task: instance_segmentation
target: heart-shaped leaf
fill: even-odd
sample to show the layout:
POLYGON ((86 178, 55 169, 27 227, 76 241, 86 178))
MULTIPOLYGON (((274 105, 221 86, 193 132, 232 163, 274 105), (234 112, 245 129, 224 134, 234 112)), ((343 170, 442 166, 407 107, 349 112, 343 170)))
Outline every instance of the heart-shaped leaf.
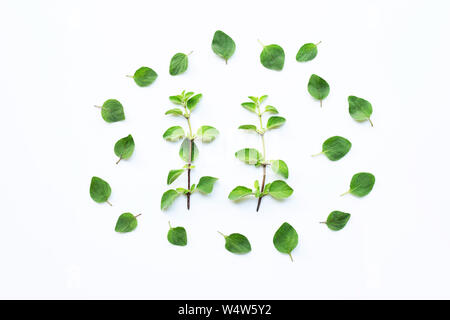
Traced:
POLYGON ((182 127, 178 126, 174 126, 169 128, 164 132, 163 137, 165 139, 171 141, 176 141, 184 137, 185 135, 185 133, 182 127))
POLYGON ((329 215, 326 222, 325 223, 328 227, 330 229, 334 231, 338 231, 344 228, 349 220, 351 215, 348 213, 343 212, 339 211, 334 211, 329 214, 329 215))
POLYGON ((208 194, 212 192, 214 185, 214 184, 218 179, 218 178, 207 176, 203 176, 205 177, 201 177, 197 186, 197 189, 203 193, 206 194, 208 194))
POLYGON ((273 238, 273 243, 275 247, 279 252, 283 253, 288 254, 292 262, 293 260, 291 253, 298 245, 298 235, 296 231, 289 223, 285 222, 280 227, 276 232, 273 238))
POLYGON ((361 197, 365 196, 371 192, 375 183, 375 177, 373 174, 365 172, 361 172, 356 174, 352 177, 350 185, 350 189, 342 195, 344 195, 348 193, 350 193, 356 196, 361 197))
POLYGON ((167 235, 167 238, 170 243, 174 245, 181 246, 186 246, 187 244, 187 235, 186 231, 184 227, 172 227, 169 221, 169 226, 170 228, 167 235))
POLYGON ((352 145, 350 141, 340 136, 334 136, 329 138, 323 143, 322 148, 322 152, 319 154, 325 154, 328 159, 332 161, 336 161, 340 159, 346 155, 350 150, 352 145))
POLYGON ((148 86, 154 82, 157 78, 158 76, 156 72, 152 69, 147 67, 142 67, 135 71, 133 78, 135 82, 138 86, 144 87, 148 86))
POLYGON ((183 73, 187 70, 188 66, 188 57, 186 54, 182 53, 176 53, 172 58, 170 62, 169 73, 173 76, 178 75, 183 73))
POLYGON ((305 43, 299 50, 296 56, 296 60, 299 62, 305 62, 313 60, 316 56, 318 52, 317 47, 317 45, 313 43, 305 43))
POLYGON ((275 44, 271 44, 271 45, 264 46, 264 47, 260 55, 260 60, 262 65, 267 68, 273 70, 279 71, 283 69, 285 59, 285 55, 284 51, 280 46, 275 44))
POLYGON ((251 250, 251 246, 249 240, 243 235, 238 233, 234 233, 229 235, 228 236, 221 233, 220 232, 225 239, 225 248, 230 252, 237 254, 245 254, 250 252, 251 250))
POLYGON ((242 186, 237 186, 237 187, 233 189, 230 193, 228 197, 231 200, 237 200, 246 196, 253 194, 252 189, 242 186))
POLYGON ((282 199, 287 198, 293 193, 293 189, 285 182, 281 180, 276 180, 271 183, 269 190, 269 195, 276 199, 282 199))
POLYGON ((101 113, 102 117, 106 122, 111 123, 119 121, 125 120, 125 116, 123 107, 121 103, 117 100, 115 99, 110 99, 106 101, 105 101, 101 108, 101 113))
POLYGON ((373 124, 370 118, 373 111, 372 106, 370 102, 364 99, 356 97, 357 96, 350 96, 348 97, 349 107, 349 112, 353 119, 357 120, 358 121, 363 121, 368 120, 370 123, 373 128, 373 124))
POLYGON ((233 40, 233 39, 223 32, 219 30, 215 32, 212 42, 212 49, 214 53, 225 59, 225 60, 227 64, 228 59, 234 54, 236 46, 234 41, 233 40))
POLYGON ((130 213, 124 213, 119 216, 119 217, 116 223, 115 230, 117 232, 121 233, 125 233, 130 232, 136 229, 138 223, 137 221, 137 217, 130 213))
POLYGON ((106 202, 111 205, 108 201, 109 198, 111 193, 111 188, 109 184, 104 180, 98 177, 94 176, 91 180, 90 187, 90 195, 91 197, 95 202, 102 203, 106 202))
POLYGON ((322 100, 326 98, 330 92, 330 88, 328 83, 322 78, 314 74, 310 77, 308 84, 308 91, 311 95, 313 97, 318 100, 320 100, 321 105, 322 107, 322 100))
POLYGON ((119 159, 116 163, 116 164, 120 162, 122 159, 126 159, 130 158, 133 153, 135 148, 135 144, 132 136, 131 134, 117 141, 114 147, 114 151, 117 157, 118 155, 119 159))

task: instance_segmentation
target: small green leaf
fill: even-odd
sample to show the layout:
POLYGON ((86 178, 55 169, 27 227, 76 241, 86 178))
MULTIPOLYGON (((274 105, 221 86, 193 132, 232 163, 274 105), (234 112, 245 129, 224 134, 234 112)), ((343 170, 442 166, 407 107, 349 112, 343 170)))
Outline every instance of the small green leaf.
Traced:
POLYGON ((176 53, 172 58, 170 62, 169 73, 173 76, 178 75, 183 73, 187 70, 188 66, 188 57, 186 54, 182 53, 176 53))
POLYGON ((293 189, 285 182, 281 180, 277 180, 272 182, 268 191, 269 191, 269 195, 270 195, 276 199, 282 199, 287 198, 293 193, 293 189))
POLYGON ((167 185, 169 185, 177 179, 184 171, 184 169, 176 169, 174 170, 170 170, 168 174, 167 181, 167 185))
POLYGON ((257 132, 257 127, 254 125, 242 125, 237 129, 250 130, 257 132))
POLYGON ((171 102, 177 105, 182 105, 183 103, 182 97, 178 95, 174 96, 170 96, 169 99, 171 102))
POLYGON ((161 201, 161 210, 164 210, 168 208, 180 194, 177 190, 169 189, 171 190, 167 190, 162 196, 161 201))
POLYGON ((249 188, 242 186, 238 186, 231 191, 228 197, 231 200, 237 200, 244 197, 252 194, 252 190, 249 188))
POLYGON ((349 213, 345 213, 340 211, 334 211, 329 214, 329 215, 326 222, 325 223, 328 227, 330 229, 334 231, 338 231, 344 228, 349 220, 351 215, 349 213))
POLYGON ((265 111, 264 112, 272 113, 273 114, 277 114, 279 113, 277 109, 274 107, 269 105, 265 107, 265 111))
POLYGON ((219 30, 215 32, 212 42, 212 49, 214 53, 225 59, 225 60, 227 64, 228 59, 234 54, 236 46, 234 41, 233 40, 233 39, 223 32, 219 30))
POLYGON ((350 96, 348 97, 349 107, 349 112, 352 118, 358 121, 363 121, 368 120, 370 123, 373 128, 373 124, 370 118, 373 111, 372 106, 370 102, 364 99, 356 97, 357 96, 350 96))
POLYGON ((330 88, 328 83, 322 78, 314 74, 310 77, 308 84, 308 91, 311 95, 313 97, 321 102, 321 107, 322 105, 322 100, 326 98, 330 92, 330 88))
POLYGON ((184 94, 184 96, 185 100, 187 100, 192 96, 194 95, 194 92, 188 92, 184 94))
POLYGON ((349 191, 348 191, 341 195, 344 195, 350 193, 356 196, 361 197, 365 196, 371 192, 375 183, 375 177, 373 174, 365 172, 361 172, 354 175, 352 178, 349 191))
POLYGON ((278 174, 287 179, 289 175, 288 167, 286 163, 282 160, 275 160, 271 162, 271 167, 274 173, 278 174))
POLYGON ((264 46, 264 47, 260 55, 260 60, 262 65, 267 68, 272 70, 276 70, 279 71, 283 69, 285 59, 285 55, 284 51, 280 46, 275 44, 271 44, 271 45, 264 46))
POLYGON ((286 119, 282 117, 278 116, 273 116, 269 118, 267 122, 267 129, 272 129, 277 128, 283 125, 286 121, 286 119))
POLYGON ((237 254, 245 254, 251 251, 251 246, 249 240, 243 235, 238 233, 234 233, 227 236, 219 232, 225 239, 225 248, 230 252, 237 254))
POLYGON ((175 191, 180 194, 186 194, 190 191, 189 190, 184 188, 178 187, 180 188, 176 188, 175 191))
POLYGON ((130 232, 136 229, 138 223, 136 217, 138 217, 130 213, 124 213, 119 216, 119 217, 116 223, 115 230, 117 232, 121 233, 125 233, 130 232))
POLYGON ((268 97, 268 95, 262 95, 264 96, 259 97, 259 102, 260 104, 264 102, 268 97))
POLYGON ((197 186, 197 189, 203 193, 206 194, 208 194, 212 192, 214 184, 218 179, 219 178, 216 178, 208 176, 203 176, 205 177, 201 177, 197 186))
POLYGON ((256 97, 252 96, 248 96, 248 98, 254 102, 256 105, 259 101, 260 100, 256 97))
POLYGON ((265 195, 269 194, 269 190, 270 190, 271 183, 267 183, 264 188, 263 193, 263 195, 265 195))
POLYGON ((306 62, 314 59, 316 56, 318 52, 317 47, 317 45, 312 43, 305 43, 299 50, 296 56, 296 60, 299 62, 306 62))
POLYGON ((336 161, 340 159, 346 155, 350 150, 352 145, 350 141, 342 137, 338 136, 334 136, 329 138, 323 143, 322 148, 322 153, 326 155, 328 159, 332 161, 336 161))
POLYGON ((141 87, 145 87, 150 85, 151 84, 156 80, 158 76, 156 72, 152 69, 147 67, 140 67, 134 74, 133 78, 136 84, 141 87))
POLYGON ((244 108, 254 113, 257 113, 256 108, 256 104, 252 102, 245 102, 241 104, 244 108))
POLYGON ((183 114, 182 110, 177 108, 172 108, 174 109, 171 109, 165 112, 165 115, 178 115, 182 116, 183 114))
POLYGON ((185 138, 182 143, 180 147, 179 154, 182 159, 186 162, 194 162, 197 158, 199 153, 199 151, 194 141, 191 140, 187 138, 185 138), (190 145, 190 141, 192 145, 192 149, 191 151, 190 145), (191 160, 189 161, 189 155, 191 155, 191 160))
POLYGON ((219 132, 218 130, 211 126, 202 126, 198 129, 197 134, 197 136, 201 138, 202 142, 210 142, 212 141, 218 136, 219 132))
POLYGON ((101 113, 102 117, 106 122, 111 123, 124 120, 125 119, 124 110, 122 105, 118 100, 114 99, 110 99, 106 101, 105 101, 101 108, 101 113))
POLYGON ((248 164, 253 164, 251 165, 257 164, 262 160, 262 156, 260 152, 258 150, 251 148, 245 148, 240 150, 235 153, 236 158, 248 164))
POLYGON ((273 243, 275 247, 279 252, 284 253, 289 255, 292 261, 293 261, 291 253, 298 245, 298 235, 296 231, 289 223, 285 222, 280 227, 276 232, 273 238, 273 243))
POLYGON ((170 228, 167 235, 167 238, 170 243, 174 245, 181 246, 186 246, 187 244, 187 235, 186 231, 184 227, 174 227, 176 228, 171 227, 169 222, 169 224, 170 228))
POLYGON ((178 126, 174 126, 169 128, 164 132, 163 137, 165 139, 171 141, 176 141, 184 137, 185 135, 185 133, 182 127, 178 126))
POLYGON ((90 195, 92 199, 96 202, 101 203, 105 202, 109 203, 108 200, 111 193, 111 189, 109 184, 101 178, 93 176, 91 180, 90 189, 90 195))
POLYGON ((202 94, 198 94, 190 98, 187 102, 187 108, 192 111, 196 106, 199 102, 202 97, 202 94))
POLYGON ((116 163, 119 163, 122 159, 126 159, 130 158, 133 153, 135 148, 135 144, 132 136, 131 134, 117 141, 114 147, 114 151, 117 157, 118 155, 119 159, 116 163))

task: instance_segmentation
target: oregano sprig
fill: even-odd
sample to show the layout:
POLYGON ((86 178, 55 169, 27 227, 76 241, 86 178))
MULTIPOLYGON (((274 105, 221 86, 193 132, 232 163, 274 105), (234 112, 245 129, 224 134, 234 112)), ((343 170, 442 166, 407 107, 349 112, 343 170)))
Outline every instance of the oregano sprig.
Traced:
POLYGON ((187 199, 187 209, 190 210, 190 198, 193 193, 197 191, 204 194, 208 194, 212 192, 214 184, 218 179, 210 176, 202 176, 197 184, 191 184, 191 170, 196 167, 192 164, 197 158, 200 152, 194 140, 200 140, 207 143, 213 141, 220 132, 212 126, 201 126, 194 134, 191 123, 191 115, 202 97, 202 94, 194 94, 194 92, 189 92, 183 91, 180 95, 170 96, 169 100, 179 107, 168 110, 165 114, 182 117, 186 119, 188 127, 186 131, 180 126, 174 126, 167 129, 163 134, 163 138, 169 141, 178 141, 183 138, 179 152, 179 156, 186 163, 182 168, 170 170, 168 174, 167 181, 168 186, 172 183, 187 170, 187 188, 168 189, 162 196, 161 201, 161 209, 164 210, 168 208, 179 195, 186 195, 187 199))
POLYGON ((293 193, 293 189, 283 180, 276 180, 270 183, 266 183, 266 167, 270 166, 275 174, 281 175, 284 179, 289 177, 288 165, 282 160, 266 160, 266 148, 264 136, 267 131, 280 127, 286 122, 285 118, 278 116, 270 116, 265 127, 262 119, 264 113, 278 114, 277 109, 269 105, 263 110, 261 104, 265 101, 268 96, 264 95, 260 97, 249 96, 250 102, 245 102, 240 104, 246 109, 254 113, 258 116, 259 123, 259 127, 251 124, 241 125, 238 129, 248 130, 256 133, 261 137, 262 147, 262 153, 256 149, 252 148, 245 148, 240 150, 235 153, 236 158, 248 164, 263 168, 263 175, 261 185, 258 179, 254 183, 254 189, 243 186, 238 186, 231 191, 228 197, 231 200, 237 200, 250 195, 254 195, 258 199, 256 211, 259 211, 261 201, 264 196, 269 195, 276 199, 283 199, 288 197, 293 193))

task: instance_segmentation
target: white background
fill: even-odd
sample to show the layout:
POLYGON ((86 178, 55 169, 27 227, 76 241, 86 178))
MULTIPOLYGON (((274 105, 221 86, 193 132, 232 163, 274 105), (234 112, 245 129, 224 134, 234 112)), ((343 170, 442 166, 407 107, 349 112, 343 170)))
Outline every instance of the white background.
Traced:
MULTIPOLYGON (((448 80, 450 49, 448 38, 450 5, 449 1, 16 1, 1 1, 0 8, 1 167, 0 298, 159 298, 171 299, 206 298, 450 298, 449 216, 449 123, 448 80), (208 124, 220 129, 220 137, 212 143, 200 145, 200 156, 192 179, 205 175, 220 177, 211 196, 193 195, 191 212, 185 210, 185 200, 180 197, 166 213, 159 210, 168 170, 183 166, 178 156, 178 144, 162 140, 164 129, 177 124, 185 126, 184 120, 163 116, 170 105, 168 97, 185 89, 205 95, 192 116, 193 127, 208 124), (286 202, 265 198, 257 215, 255 198, 236 204, 227 199, 228 192, 237 185, 250 185, 261 176, 261 170, 235 160, 234 151, 244 147, 261 147, 257 136, 237 130, 239 124, 254 123, 257 118, 239 105, 248 95, 269 95, 268 103, 275 106, 287 120, 284 127, 267 133, 268 158, 286 160, 290 170, 289 184, 296 190, 286 202), (294 225, 300 236, 300 244, 293 253, 294 263, 273 248, 273 233, 285 220, 294 225), (339 162, 332 162, 323 157, 310 157, 321 150, 322 142, 333 134, 350 138, 354 148, 339 162), (258 60, 261 49, 258 39, 267 44, 278 43, 286 52, 285 68, 280 73, 263 68, 258 60), (347 188, 352 174, 362 171, 374 172, 377 181, 371 194, 361 199, 351 196, 339 197, 347 188), (372 101, 374 129, 367 123, 356 123, 348 114, 347 95, 356 95, 372 101), (236 41, 237 49, 227 66, 209 47, 215 30, 222 29, 236 41), (241 257, 227 252, 217 229, 225 233, 241 232, 251 240, 253 251, 241 257), (106 124, 94 106, 110 98, 119 99, 125 107, 126 121, 106 124), (107 180, 112 187, 111 206, 94 203, 89 196, 89 183, 93 174, 107 180), (330 82, 331 91, 322 108, 306 91, 307 80, 313 72, 330 82), (116 140, 131 133, 137 145, 133 158, 116 165, 113 147, 116 140), (158 71, 159 78, 149 88, 140 88, 125 76, 146 65, 158 71), (116 219, 122 212, 142 213, 137 230, 126 235, 113 232, 116 219), (320 224, 333 209, 352 213, 348 226, 340 232, 333 232, 320 224), (169 222, 186 227, 189 241, 188 247, 174 247, 165 240, 169 222), (191 51, 187 73, 172 78, 167 71, 172 54, 191 51), (295 61, 296 52, 303 43, 322 41, 316 60, 301 64, 295 61)), ((181 176, 173 186, 186 186, 186 176, 181 176)))

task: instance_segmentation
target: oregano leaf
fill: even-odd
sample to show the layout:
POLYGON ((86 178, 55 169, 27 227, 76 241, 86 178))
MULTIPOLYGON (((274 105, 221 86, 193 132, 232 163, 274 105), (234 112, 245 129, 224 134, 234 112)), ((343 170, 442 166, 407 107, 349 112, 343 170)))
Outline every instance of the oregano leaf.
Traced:
POLYGON ((163 138, 170 141, 176 141, 184 137, 185 137, 185 133, 182 127, 178 126, 172 126, 165 131, 163 135, 163 138))
POLYGON ((257 127, 254 125, 242 125, 238 127, 238 129, 249 130, 257 132, 257 127))
POLYGON ((202 97, 202 94, 198 94, 190 98, 189 99, 187 102, 187 107, 191 112, 194 109, 199 102, 202 97))
POLYGON ((230 193, 228 197, 231 200, 237 200, 246 196, 253 194, 252 189, 242 186, 237 186, 237 187, 233 189, 230 193))
POLYGON ((166 191, 162 196, 161 201, 161 210, 166 210, 174 201, 180 194, 178 191, 178 187, 177 190, 176 190, 171 189, 166 191))
POLYGON ((255 104, 259 102, 259 99, 256 97, 252 96, 248 96, 249 99, 252 100, 255 104))
POLYGON ((90 187, 90 195, 91 197, 95 202, 102 203, 106 202, 111 205, 108 201, 109 198, 111 193, 111 188, 109 184, 104 180, 98 177, 94 176, 91 180, 90 187))
POLYGON ((293 260, 291 253, 297 247, 298 243, 298 234, 296 231, 289 223, 285 222, 279 228, 274 235, 273 239, 273 243, 275 247, 279 252, 283 253, 288 254, 292 262, 293 260))
POLYGON ((194 162, 197 158, 198 157, 199 151, 194 141, 191 140, 187 138, 185 138, 180 146, 179 155, 183 161, 188 162, 194 162), (190 150, 190 143, 192 143, 192 150, 190 150), (191 155, 191 160, 189 160, 189 155, 191 155))
POLYGON ((258 150, 251 148, 245 148, 240 150, 235 153, 236 158, 248 164, 252 164, 253 165, 257 164, 262 160, 262 156, 260 152, 258 150))
POLYGON ((325 223, 329 229, 333 230, 334 231, 338 231, 344 228, 349 220, 351 215, 348 213, 343 212, 339 211, 334 211, 329 214, 329 215, 326 222, 325 223))
POLYGON ((135 148, 135 144, 132 136, 131 134, 126 137, 119 139, 115 144, 114 148, 114 152, 119 158, 119 160, 115 163, 117 164, 123 159, 129 159, 133 153, 135 148))
POLYGON ((187 244, 187 235, 186 231, 184 227, 172 227, 169 221, 169 226, 170 228, 167 235, 167 238, 170 243, 174 245, 181 246, 186 246, 187 244))
POLYGON ((308 92, 309 92, 311 96, 320 101, 320 105, 322 106, 322 102, 328 95, 330 91, 330 87, 328 83, 322 78, 314 74, 310 77, 308 84, 308 92))
POLYGON ((158 76, 156 72, 152 69, 147 67, 142 67, 137 70, 136 71, 132 77, 137 85, 141 87, 145 87, 150 85, 151 84, 156 80, 158 76))
POLYGON ((203 142, 207 142, 207 143, 212 141, 218 136, 219 132, 218 130, 211 126, 202 126, 198 129, 197 134, 198 137, 201 138, 202 143, 203 142))
POLYGON ((208 176, 204 176, 202 177, 201 177, 197 186, 197 189, 203 193, 206 194, 208 194, 212 192, 214 185, 214 183, 219 179, 217 178, 208 176))
POLYGON ((271 44, 271 45, 264 46, 264 47, 260 55, 260 61, 263 66, 269 69, 279 71, 283 69, 285 59, 285 55, 284 51, 280 46, 275 44, 271 44))
POLYGON ((318 51, 317 49, 317 45, 313 43, 305 43, 299 50, 296 56, 296 60, 299 62, 305 62, 313 60, 317 55, 318 51))
POLYGON ((105 101, 101 108, 101 113, 102 117, 106 122, 111 123, 119 121, 125 120, 125 116, 123 107, 121 103, 117 100, 115 99, 110 99, 106 101, 105 101))
POLYGON ((267 122, 267 129, 272 129, 277 128, 283 125, 286 121, 286 119, 282 117, 278 116, 273 116, 269 118, 267 122))
POLYGON ((165 112, 165 115, 177 115, 182 116, 183 114, 182 110, 177 108, 172 108, 174 109, 171 109, 165 112))
POLYGON ((265 111, 264 112, 272 113, 273 114, 277 114, 279 113, 277 109, 274 107, 269 105, 265 107, 265 111))
POLYGON ((293 193, 293 189, 285 182, 281 180, 276 180, 271 183, 269 190, 268 188, 268 191, 269 195, 276 199, 282 199, 287 198, 293 193))
POLYGON ((188 55, 187 55, 183 53, 176 53, 171 59, 170 63, 169 72, 172 76, 178 75, 183 73, 187 70, 188 66, 188 55))
POLYGON ((375 183, 375 177, 373 174, 365 172, 361 172, 356 174, 352 177, 350 185, 350 189, 342 195, 344 195, 348 193, 350 193, 356 196, 361 197, 365 196, 371 192, 375 183))
POLYGON ((119 217, 116 223, 115 230, 116 232, 123 233, 131 232, 131 231, 135 230, 138 224, 137 219, 137 217, 130 213, 124 213, 119 216, 119 217))
POLYGON ((287 164, 282 160, 275 160, 271 162, 271 167, 274 173, 278 174, 287 179, 289 175, 289 172, 287 164))
POLYGON ((214 35, 211 46, 214 53, 225 59, 226 64, 228 60, 233 54, 234 54, 236 46, 234 41, 233 40, 233 39, 223 32, 219 30, 217 30, 214 35))
POLYGON ((350 141, 340 136, 334 136, 329 138, 323 143, 322 148, 322 152, 319 154, 325 154, 328 159, 332 161, 336 161, 340 159, 346 155, 350 150, 352 145, 350 141))
POLYGON ((242 106, 246 109, 254 113, 257 113, 256 108, 256 104, 253 102, 245 102, 240 105, 242 106))
POLYGON ((167 181, 167 185, 169 185, 177 179, 184 171, 184 169, 173 169, 175 170, 170 170, 168 174, 167 181))
POLYGON ((177 95, 173 95, 175 96, 170 96, 169 99, 171 102, 177 105, 181 105, 183 104, 183 100, 181 96, 177 95))
POLYGON ((245 254, 250 252, 251 250, 251 246, 249 240, 243 235, 238 233, 234 233, 227 236, 219 232, 225 239, 225 247, 229 252, 237 254, 245 254))
POLYGON ((350 96, 348 97, 349 107, 349 112, 352 118, 358 121, 363 121, 368 120, 370 123, 373 128, 373 124, 370 118, 373 111, 372 106, 370 102, 364 99, 356 97, 357 96, 350 96))

